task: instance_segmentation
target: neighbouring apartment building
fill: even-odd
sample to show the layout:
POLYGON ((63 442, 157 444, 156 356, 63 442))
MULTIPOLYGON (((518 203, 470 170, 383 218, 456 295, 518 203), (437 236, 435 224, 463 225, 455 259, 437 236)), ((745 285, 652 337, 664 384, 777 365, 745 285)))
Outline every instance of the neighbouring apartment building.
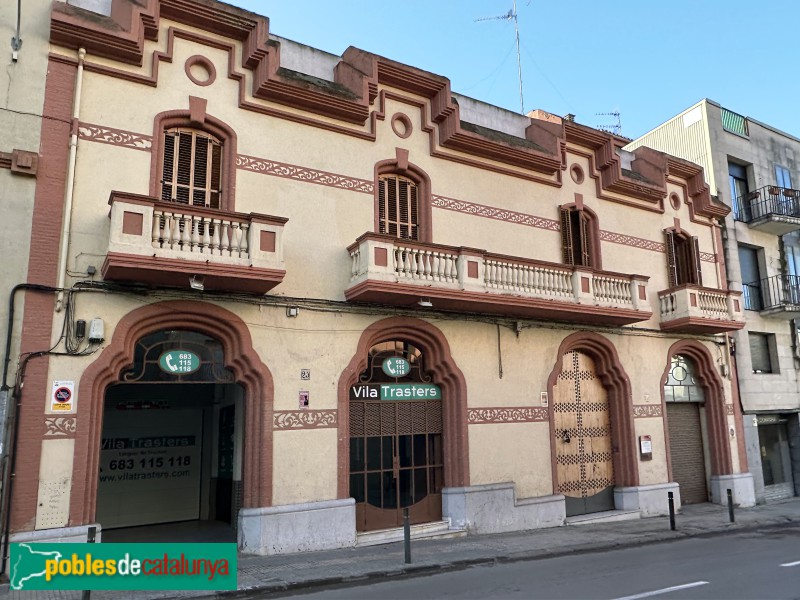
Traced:
POLYGON ((708 187, 732 210, 724 222, 725 255, 729 286, 743 291, 746 326, 733 334, 748 459, 758 501, 766 501, 794 496, 800 491, 800 403, 798 331, 800 312, 800 179, 800 139, 751 118, 743 116, 705 99, 634 141, 626 148, 632 150, 642 145, 668 152, 703 166, 708 187))
POLYGON ((212 0, 113 0, 106 15, 56 1, 51 7, 44 109, 48 121, 71 124, 42 138, 39 160, 56 166, 34 199, 28 280, 61 289, 46 297, 26 292, 23 348, 14 391, 19 407, 10 515, 12 540, 82 539, 94 524, 108 541, 129 527, 192 521, 213 540, 228 535, 247 553, 296 552, 374 542, 402 523, 402 511, 431 531, 501 532, 564 525, 570 518, 665 515, 669 491, 679 503, 722 501, 728 488, 743 507, 754 503, 728 335, 744 326, 743 293, 727 284, 721 223, 730 209, 713 198, 697 164, 652 149, 623 150, 626 140, 538 110, 522 116, 453 92, 447 78, 352 47, 338 57, 271 34, 267 18, 212 0))

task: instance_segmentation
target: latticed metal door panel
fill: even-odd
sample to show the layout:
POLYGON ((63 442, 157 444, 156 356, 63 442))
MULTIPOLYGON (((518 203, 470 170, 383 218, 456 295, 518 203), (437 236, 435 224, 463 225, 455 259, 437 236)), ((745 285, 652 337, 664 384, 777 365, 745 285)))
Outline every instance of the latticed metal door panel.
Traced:
POLYGON ((553 413, 555 434, 557 490, 567 498, 567 515, 574 515, 613 509, 613 490, 614 482, 611 425, 606 391, 596 374, 595 366, 591 358, 579 352, 570 352, 563 356, 562 370, 554 387, 553 413))
POLYGON ((423 522, 441 518, 441 504, 440 495, 443 483, 442 424, 442 401, 383 401, 372 402, 350 402, 350 492, 357 505, 357 526, 359 530, 370 530, 396 526, 402 523, 402 509, 409 506, 412 522, 423 522))

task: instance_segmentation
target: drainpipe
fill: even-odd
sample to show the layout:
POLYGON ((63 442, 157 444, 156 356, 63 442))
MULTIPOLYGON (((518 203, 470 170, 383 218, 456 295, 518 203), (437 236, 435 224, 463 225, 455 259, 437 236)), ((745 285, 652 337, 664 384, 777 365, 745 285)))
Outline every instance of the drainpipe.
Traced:
MULTIPOLYGON (((84 61, 86 54, 85 48, 80 48, 78 52, 78 66, 76 78, 71 125, 71 132, 66 186, 64 202, 63 225, 61 234, 60 253, 58 268, 58 278, 56 287, 63 290, 65 282, 70 240, 71 223, 78 140, 78 129, 80 110, 84 61)), ((59 291, 55 308, 57 312, 62 310, 64 306, 64 291, 59 291)))

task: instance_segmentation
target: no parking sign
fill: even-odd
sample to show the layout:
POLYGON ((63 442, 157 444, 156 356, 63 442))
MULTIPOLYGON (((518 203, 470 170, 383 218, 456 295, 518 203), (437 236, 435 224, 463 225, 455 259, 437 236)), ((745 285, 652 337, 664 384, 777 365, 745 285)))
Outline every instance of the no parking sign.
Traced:
POLYGON ((76 399, 74 391, 74 381, 53 381, 52 392, 50 402, 50 408, 51 412, 66 413, 70 413, 75 412, 76 404, 76 399))

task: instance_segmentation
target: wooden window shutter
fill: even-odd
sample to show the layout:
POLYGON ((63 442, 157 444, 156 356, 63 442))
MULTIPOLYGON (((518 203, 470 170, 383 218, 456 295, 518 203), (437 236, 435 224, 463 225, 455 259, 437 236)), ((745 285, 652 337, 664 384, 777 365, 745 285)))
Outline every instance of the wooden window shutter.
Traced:
POLYGON ((378 226, 379 232, 405 239, 417 240, 419 235, 419 207, 418 188, 414 182, 399 176, 382 176, 378 182, 378 226))
POLYGON ((212 136, 193 130, 176 128, 164 132, 161 200, 219 209, 221 204, 222 182, 222 143, 212 136))
POLYGON ((676 287, 678 284, 678 273, 675 240, 675 234, 672 232, 666 232, 666 240, 667 262, 669 283, 669 287, 676 287))
POLYGON ((574 264, 573 243, 571 221, 571 210, 562 208, 560 211, 560 215, 562 238, 562 261, 566 264, 570 265, 574 264))
POLYGON ((590 239, 589 219, 583 211, 580 211, 579 214, 581 253, 581 265, 587 267, 593 267, 592 263, 590 239))
POLYGON ((694 282, 697 285, 702 285, 702 267, 700 257, 699 244, 698 239, 695 235, 692 239, 691 254, 694 282))

